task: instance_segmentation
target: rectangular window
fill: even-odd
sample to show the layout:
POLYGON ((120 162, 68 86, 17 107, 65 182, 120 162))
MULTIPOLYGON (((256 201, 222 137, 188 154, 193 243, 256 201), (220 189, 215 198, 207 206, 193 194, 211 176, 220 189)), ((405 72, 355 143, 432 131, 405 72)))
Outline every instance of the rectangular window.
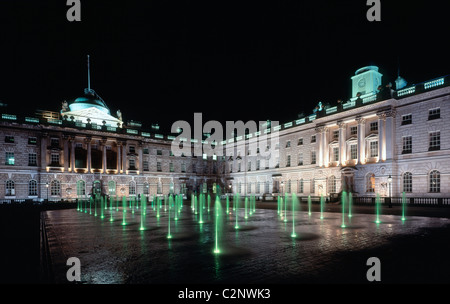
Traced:
POLYGON ((316 135, 312 135, 311 138, 311 143, 315 143, 316 141, 316 135))
POLYGON ((406 136, 402 137, 402 154, 407 154, 412 153, 412 136, 406 136))
POLYGON ((350 159, 356 160, 358 158, 357 155, 357 146, 356 144, 352 144, 351 146, 350 144, 350 159))
POLYGON ((181 163, 181 172, 184 173, 186 172, 186 164, 185 163, 181 163))
POLYGON ((28 194, 30 196, 37 196, 37 182, 35 180, 31 180, 29 183, 28 194))
POLYGON ((430 120, 439 119, 440 117, 440 108, 433 108, 435 109, 430 109, 428 113, 428 120, 430 120))
POLYGON ((334 132, 333 130, 333 140, 338 140, 339 138, 339 130, 335 130, 334 132))
POLYGON ((357 126, 353 126, 351 127, 350 128, 350 135, 352 136, 356 136, 357 134, 357 126))
POLYGON ((162 155, 162 150, 158 149, 157 151, 157 155, 162 155))
POLYGON ((192 164, 192 171, 193 173, 197 173, 196 166, 196 164, 192 164))
POLYGON ((316 164, 316 151, 311 151, 311 164, 316 164))
POLYGON ((129 146, 129 153, 135 153, 135 146, 129 146))
POLYGON ((35 153, 29 153, 28 156, 28 166, 37 166, 37 154, 35 153))
POLYGON ((136 169, 135 164, 135 160, 133 159, 129 159, 129 168, 130 170, 134 170, 136 169))
POLYGON ((157 171, 160 172, 162 171, 161 166, 161 162, 157 162, 157 171))
POLYGON ((242 171, 241 170, 241 163, 238 163, 238 172, 242 171))
POLYGON ((59 163, 60 157, 59 153, 52 153, 51 156, 51 164, 54 165, 58 165, 59 167, 59 163))
POLYGON ((208 154, 204 153, 202 155, 203 160, 206 160, 207 159, 207 155, 208 154))
POLYGON ((291 145, 291 141, 287 141, 286 144, 286 148, 290 147, 291 145))
POLYGON ((303 138, 299 138, 298 141, 298 145, 303 145, 303 138))
POLYGON ((401 125, 407 125, 412 123, 412 114, 405 114, 407 115, 402 115, 402 120, 401 125))
POLYGON ((174 172, 174 164, 173 163, 169 163, 169 168, 170 172, 174 172))
POLYGON ((378 122, 371 122, 370 125, 370 129, 371 133, 373 131, 378 131, 378 122))
POLYGON ((291 155, 288 155, 287 158, 286 167, 290 167, 291 165, 291 155))
POLYGON ((248 165, 247 171, 251 171, 251 163, 249 160, 248 165))
POLYGON ((149 148, 143 148, 143 154, 149 154, 149 148))
POLYGON ((14 154, 14 152, 6 152, 6 156, 5 160, 6 158, 5 164, 8 165, 14 165, 15 161, 14 154))
POLYGON ((5 143, 13 143, 15 142, 14 137, 15 136, 5 136, 5 143))
POLYGON ((256 170, 260 170, 260 160, 257 160, 256 165, 256 170))
POLYGON ((339 160, 339 147, 333 147, 333 161, 338 162, 339 160))
POLYGON ((441 150, 440 149, 440 131, 435 131, 437 132, 430 132, 429 141, 429 151, 441 150))
POLYGON ((298 158, 298 166, 302 166, 303 164, 303 153, 299 153, 298 158))
POLYGON ((28 144, 31 145, 36 145, 37 143, 37 138, 35 137, 29 137, 28 140, 28 144))
POLYGON ((143 171, 149 171, 149 162, 145 160, 143 162, 143 171))
POLYGON ((378 141, 370 141, 369 146, 369 157, 377 157, 378 155, 378 141))
POLYGON ((50 142, 52 147, 59 147, 59 138, 51 138, 51 141, 50 142))

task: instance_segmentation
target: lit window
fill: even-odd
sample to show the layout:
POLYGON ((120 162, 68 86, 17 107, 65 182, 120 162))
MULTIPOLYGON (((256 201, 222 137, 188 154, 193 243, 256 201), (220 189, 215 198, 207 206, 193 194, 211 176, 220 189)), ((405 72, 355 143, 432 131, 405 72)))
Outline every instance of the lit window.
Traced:
POLYGON ((15 141, 14 136, 5 136, 5 143, 14 143, 15 141))
POLYGON ((352 144, 351 146, 350 144, 350 158, 354 160, 357 159, 357 146, 356 144, 352 144))
POLYGON ((434 170, 430 172, 429 177, 429 192, 434 193, 439 193, 440 191, 440 172, 436 170, 434 170))
POLYGON ((378 131, 378 122, 371 122, 370 125, 370 129, 371 133, 373 131, 378 131))
POLYGON ((357 134, 357 126, 353 126, 351 127, 350 128, 350 135, 352 136, 356 136, 357 134))
POLYGON ((331 193, 336 193, 336 179, 334 175, 333 175, 328 178, 328 192, 331 193))
POLYGON ((373 173, 369 173, 366 177, 366 192, 375 192, 375 175, 373 173))
POLYGON ((338 160, 339 162, 339 147, 333 147, 333 161, 337 162, 338 160))
POLYGON ((6 158, 5 165, 14 165, 15 163, 14 152, 6 152, 5 155, 6 158))

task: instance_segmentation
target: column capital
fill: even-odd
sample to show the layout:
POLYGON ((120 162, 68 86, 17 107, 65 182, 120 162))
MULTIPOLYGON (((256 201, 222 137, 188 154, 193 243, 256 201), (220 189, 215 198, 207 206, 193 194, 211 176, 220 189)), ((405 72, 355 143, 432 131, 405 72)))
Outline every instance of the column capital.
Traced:
POLYGON ((92 136, 87 136, 84 138, 84 142, 87 144, 91 143, 92 139, 92 136))
POLYGON ((337 124, 340 130, 341 129, 345 129, 347 124, 342 121, 338 121, 337 124))
POLYGON ((103 146, 105 146, 107 141, 107 138, 106 137, 102 137, 100 141, 100 144, 103 146))
POLYGON ((316 126, 315 129, 316 132, 322 133, 327 131, 328 129, 326 126, 322 125, 318 126, 316 126))
POLYGON ((360 116, 358 116, 354 119, 359 123, 357 124, 365 124, 366 120, 366 119, 360 116))

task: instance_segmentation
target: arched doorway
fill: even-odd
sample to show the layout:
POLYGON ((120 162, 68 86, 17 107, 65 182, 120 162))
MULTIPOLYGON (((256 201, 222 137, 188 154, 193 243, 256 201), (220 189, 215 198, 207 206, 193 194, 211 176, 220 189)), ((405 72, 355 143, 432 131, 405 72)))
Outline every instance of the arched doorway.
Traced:
POLYGON ((93 196, 102 195, 102 184, 100 180, 95 180, 93 183, 92 192, 93 196))

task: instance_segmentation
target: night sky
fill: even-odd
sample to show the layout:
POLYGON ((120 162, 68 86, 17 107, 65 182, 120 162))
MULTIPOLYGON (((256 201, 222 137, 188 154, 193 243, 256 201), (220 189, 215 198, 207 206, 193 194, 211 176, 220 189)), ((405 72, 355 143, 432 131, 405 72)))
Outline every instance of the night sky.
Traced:
POLYGON ((383 76, 383 83, 396 80, 399 62, 401 75, 411 84, 450 74, 450 57, 448 53, 449 24, 445 1, 431 1, 381 0, 381 22, 370 22, 365 18, 368 7, 365 0, 353 1, 217 1, 118 1, 82 0, 81 22, 69 22, 66 18, 66 1, 1 0, 0 5, 0 101, 8 104, 8 111, 14 113, 34 113, 36 109, 59 111, 63 100, 80 96, 87 85, 86 54, 91 55, 91 86, 105 101, 114 115, 119 108, 125 120, 142 121, 146 127, 157 121, 167 133, 172 123, 179 119, 193 121, 193 112, 202 112, 204 122, 208 120, 278 120, 282 123, 296 119, 299 113, 310 114, 317 101, 334 104, 338 98, 346 100, 351 97, 351 77, 358 68, 368 65, 378 65, 383 76))

